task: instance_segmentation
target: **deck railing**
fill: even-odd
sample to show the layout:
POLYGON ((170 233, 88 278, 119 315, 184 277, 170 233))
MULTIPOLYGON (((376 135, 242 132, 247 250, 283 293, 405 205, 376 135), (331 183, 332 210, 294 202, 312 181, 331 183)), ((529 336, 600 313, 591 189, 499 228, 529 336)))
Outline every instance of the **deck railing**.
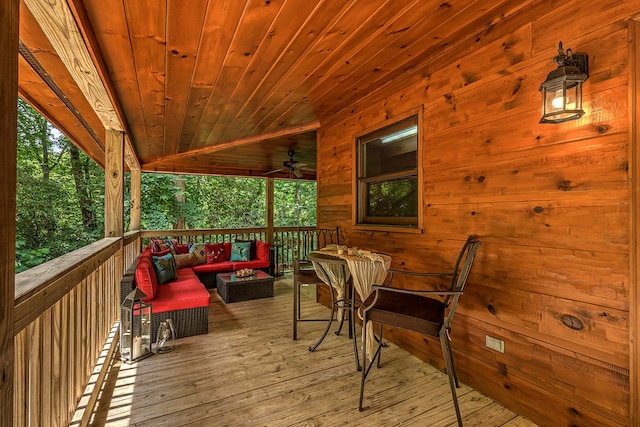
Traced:
POLYGON ((14 425, 19 426, 69 425, 107 338, 119 316, 119 302, 118 285, 123 273, 123 266, 133 261, 140 246, 139 233, 131 233, 123 239, 107 238, 16 275, 15 321, 14 328, 15 357, 14 380, 14 425))
MULTIPOLYGON (((109 339, 119 318, 119 283, 125 270, 134 260, 151 237, 172 237, 180 241, 211 242, 257 239, 268 241, 266 228, 251 229, 138 231, 129 233, 122 238, 106 238, 41 265, 16 275, 14 339, 15 346, 14 387, 14 426, 69 425, 107 342, 117 345, 117 339, 109 339)), ((272 255, 277 265, 276 273, 289 269, 294 257, 302 259, 311 251, 339 241, 337 229, 318 229, 314 227, 279 227, 274 230, 272 255)), ((91 414, 90 402, 85 410, 85 414, 91 414)), ((93 386, 97 393, 100 386, 93 386)))
MULTIPOLYGON (((273 233, 272 256, 276 274, 288 271, 292 268, 294 258, 306 259, 308 253, 332 243, 339 244, 339 229, 327 229, 308 226, 309 227, 275 227, 273 233)), ((157 230, 142 231, 143 245, 148 245, 151 238, 168 239, 175 239, 180 243, 192 242, 197 243, 214 243, 229 241, 257 239, 267 241, 267 228, 256 228, 220 229, 157 230)))

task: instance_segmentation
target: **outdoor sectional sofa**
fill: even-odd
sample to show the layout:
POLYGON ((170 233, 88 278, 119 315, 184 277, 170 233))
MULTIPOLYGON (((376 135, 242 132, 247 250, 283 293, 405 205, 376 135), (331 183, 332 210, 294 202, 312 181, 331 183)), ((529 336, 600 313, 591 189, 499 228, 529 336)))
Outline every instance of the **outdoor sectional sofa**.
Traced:
POLYGON ((237 253, 232 254, 232 242, 214 244, 182 245, 174 244, 168 249, 154 243, 145 248, 138 258, 126 271, 120 284, 120 298, 121 302, 136 286, 146 294, 152 306, 152 340, 161 321, 169 318, 173 320, 178 338, 208 333, 208 312, 210 301, 209 287, 215 287, 216 274, 247 268, 268 270, 270 267, 268 243, 256 240, 247 242, 237 242, 233 248, 237 253), (237 254, 238 250, 244 250, 245 254, 237 254), (245 260, 236 260, 239 256, 245 260))

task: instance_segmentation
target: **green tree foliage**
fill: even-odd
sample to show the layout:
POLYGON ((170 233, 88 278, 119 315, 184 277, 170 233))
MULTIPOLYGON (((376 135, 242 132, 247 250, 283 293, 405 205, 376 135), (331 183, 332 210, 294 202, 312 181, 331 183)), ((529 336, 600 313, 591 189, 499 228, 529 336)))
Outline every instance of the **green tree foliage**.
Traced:
POLYGON ((316 182, 312 181, 288 180, 276 180, 274 183, 274 226, 316 226, 316 182))
MULTIPOLYGON (((142 177, 141 225, 143 229, 170 229, 184 220, 184 228, 245 228, 266 226, 266 180, 261 178, 244 178, 240 177, 152 174, 144 173, 142 177)), ((293 226, 316 225, 316 183, 296 180, 276 180, 274 185, 275 213, 275 226, 293 226)))
MULTIPOLYGON (((18 100, 18 133, 16 239, 16 272, 22 271, 101 239, 104 234, 104 171, 83 153, 24 101, 18 100)), ((266 179, 233 177, 156 174, 146 174, 142 175, 141 225, 143 229, 171 229, 177 226, 188 228, 243 228, 266 227, 266 179)), ((297 180, 275 180, 275 226, 293 226, 316 225, 316 183, 297 180)), ((125 194, 125 224, 128 228, 129 197, 125 194)), ((129 192, 130 183, 127 175, 124 191, 129 192)))
POLYGON ((95 217, 89 227, 84 226, 77 190, 72 177, 74 172, 69 153, 72 144, 36 111, 23 101, 19 99, 18 108, 18 142, 16 212, 16 271, 19 272, 88 244, 102 237, 103 233, 103 213, 104 175, 103 170, 79 151, 78 162, 83 165, 81 181, 91 199, 85 202, 95 217))

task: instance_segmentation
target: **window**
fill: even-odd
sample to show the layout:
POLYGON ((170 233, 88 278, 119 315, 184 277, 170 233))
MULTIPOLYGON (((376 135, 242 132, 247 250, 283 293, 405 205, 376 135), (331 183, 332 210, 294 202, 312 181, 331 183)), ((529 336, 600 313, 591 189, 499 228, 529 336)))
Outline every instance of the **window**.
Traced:
POLYGON ((361 136, 357 138, 357 225, 368 225, 399 226, 409 228, 419 228, 419 201, 420 197, 418 144, 419 138, 419 115, 414 115, 407 118, 361 136))

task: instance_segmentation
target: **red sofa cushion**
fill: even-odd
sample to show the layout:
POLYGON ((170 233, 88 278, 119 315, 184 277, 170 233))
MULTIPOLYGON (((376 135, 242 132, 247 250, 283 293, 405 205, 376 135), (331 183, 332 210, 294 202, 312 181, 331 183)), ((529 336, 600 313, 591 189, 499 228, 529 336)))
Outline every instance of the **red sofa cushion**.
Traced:
POLYGON ((225 262, 216 263, 202 264, 191 267, 195 273, 209 273, 228 272, 233 270, 233 263, 227 261, 223 261, 225 262))
POLYGON ((183 268, 177 270, 177 281, 181 281, 183 280, 196 278, 197 280, 197 276, 195 272, 194 272, 192 268, 183 268))
POLYGON ((200 307, 208 307, 210 303, 210 294, 201 282, 196 278, 194 273, 194 277, 188 277, 159 286, 157 290, 156 295, 152 302, 152 307, 153 313, 159 313, 176 310, 188 309, 200 307))
POLYGON ((140 256, 138 260, 135 272, 135 281, 138 288, 147 295, 150 300, 154 299, 158 285, 158 279, 150 256, 140 256))
POLYGON ((269 260, 265 260, 255 259, 257 260, 243 261, 233 262, 233 271, 235 271, 246 268, 258 269, 267 268, 270 266, 269 260))

